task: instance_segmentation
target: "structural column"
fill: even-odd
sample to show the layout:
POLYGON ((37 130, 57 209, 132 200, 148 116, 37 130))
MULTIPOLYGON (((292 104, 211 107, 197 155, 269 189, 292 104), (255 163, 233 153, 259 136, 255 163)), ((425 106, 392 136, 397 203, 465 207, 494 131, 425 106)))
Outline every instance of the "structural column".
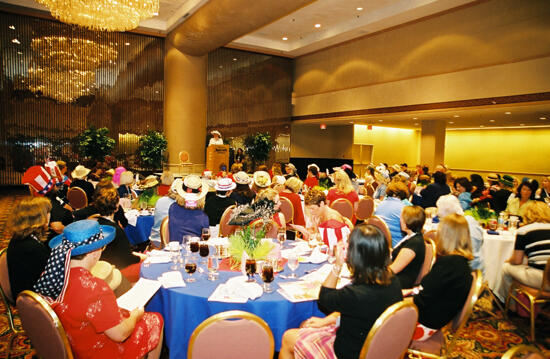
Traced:
POLYGON ((444 120, 422 120, 420 148, 420 158, 421 164, 428 165, 431 171, 433 170, 436 165, 444 163, 445 146, 445 136, 446 124, 444 120))
POLYGON ((206 56, 194 56, 186 55, 176 48, 167 39, 164 68, 164 92, 165 96, 164 107, 164 130, 168 143, 168 152, 169 156, 168 163, 179 163, 178 153, 183 150, 188 152, 190 156, 189 161, 196 164, 205 164, 206 119, 207 112, 206 56))

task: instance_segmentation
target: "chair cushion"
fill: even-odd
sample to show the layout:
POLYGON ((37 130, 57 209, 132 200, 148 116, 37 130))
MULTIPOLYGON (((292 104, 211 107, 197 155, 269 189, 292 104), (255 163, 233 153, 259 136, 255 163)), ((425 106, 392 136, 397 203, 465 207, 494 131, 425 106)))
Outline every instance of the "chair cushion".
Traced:
MULTIPOLYGON (((536 288, 530 287, 526 285, 516 281, 514 281, 514 283, 518 289, 530 294, 531 295, 536 297, 537 296, 539 292, 539 288, 536 288)), ((550 299, 550 291, 543 291, 540 296, 537 297, 539 298, 546 298, 550 299)))
POLYGON ((412 349, 432 354, 439 355, 441 354, 441 350, 444 344, 444 337, 442 331, 438 330, 433 336, 428 339, 424 341, 412 341, 409 348, 412 349))

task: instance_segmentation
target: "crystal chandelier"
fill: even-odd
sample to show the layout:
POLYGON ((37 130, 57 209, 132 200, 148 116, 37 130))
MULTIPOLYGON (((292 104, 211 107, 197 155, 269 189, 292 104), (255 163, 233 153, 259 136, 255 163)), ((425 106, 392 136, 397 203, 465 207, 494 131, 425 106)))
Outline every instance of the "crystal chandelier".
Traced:
POLYGON ((95 73, 92 71, 70 70, 60 72, 50 68, 28 68, 28 75, 26 79, 28 89, 34 92, 41 91, 43 96, 52 98, 60 102, 69 103, 82 96, 90 95, 95 86, 95 73))
POLYGON ((52 15, 57 19, 65 23, 78 25, 92 30, 109 31, 127 31, 138 27, 140 20, 149 18, 158 15, 159 7, 159 0, 38 0, 36 1, 48 7, 52 15))

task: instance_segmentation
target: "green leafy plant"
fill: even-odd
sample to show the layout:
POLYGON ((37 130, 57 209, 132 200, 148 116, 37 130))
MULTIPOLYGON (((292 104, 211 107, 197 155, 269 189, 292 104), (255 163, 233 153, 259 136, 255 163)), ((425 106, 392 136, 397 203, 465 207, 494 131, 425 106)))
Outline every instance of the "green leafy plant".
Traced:
POLYGON ((139 145, 138 152, 141 159, 142 164, 146 167, 151 168, 160 168, 164 159, 163 154, 167 147, 167 141, 165 137, 161 132, 154 131, 150 131, 145 135, 140 137, 139 141, 139 145))
POLYGON ((265 162, 269 157, 270 152, 273 146, 269 133, 261 133, 259 132, 254 135, 251 135, 245 138, 244 144, 247 153, 250 157, 255 166, 258 163, 265 162))
POLYGON ((492 218, 496 218, 497 217, 495 211, 488 208, 489 207, 483 206, 477 206, 465 211, 465 215, 470 215, 480 223, 483 225, 487 225, 488 221, 492 218))
POLYGON ((239 231, 229 237, 229 252, 232 258, 232 262, 237 265, 241 262, 243 252, 246 252, 249 258, 260 259, 265 259, 274 246, 270 241, 263 240, 266 232, 264 227, 256 232, 254 230, 251 226, 244 226, 241 231, 239 231))
POLYGON ((84 157, 99 161, 103 161, 106 156, 110 155, 112 150, 115 145, 115 140, 109 137, 109 129, 105 128, 96 128, 92 126, 77 136, 77 146, 79 154, 84 157))

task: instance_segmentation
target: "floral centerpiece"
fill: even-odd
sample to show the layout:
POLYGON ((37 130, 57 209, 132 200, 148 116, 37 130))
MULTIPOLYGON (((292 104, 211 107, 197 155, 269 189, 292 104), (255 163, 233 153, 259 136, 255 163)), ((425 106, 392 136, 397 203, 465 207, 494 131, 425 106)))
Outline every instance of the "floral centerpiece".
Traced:
POLYGON ((465 215, 470 215, 475 219, 485 228, 488 226, 488 222, 493 218, 497 218, 495 211, 485 206, 475 206, 477 207, 473 207, 470 209, 465 211, 465 215))
POLYGON ((232 258, 233 265, 239 265, 244 253, 250 258, 259 260, 266 258, 268 254, 274 247, 273 243, 263 240, 267 231, 266 227, 275 212, 274 206, 274 202, 266 199, 263 199, 251 205, 236 206, 228 223, 234 225, 238 225, 243 228, 229 237, 229 252, 232 258))

